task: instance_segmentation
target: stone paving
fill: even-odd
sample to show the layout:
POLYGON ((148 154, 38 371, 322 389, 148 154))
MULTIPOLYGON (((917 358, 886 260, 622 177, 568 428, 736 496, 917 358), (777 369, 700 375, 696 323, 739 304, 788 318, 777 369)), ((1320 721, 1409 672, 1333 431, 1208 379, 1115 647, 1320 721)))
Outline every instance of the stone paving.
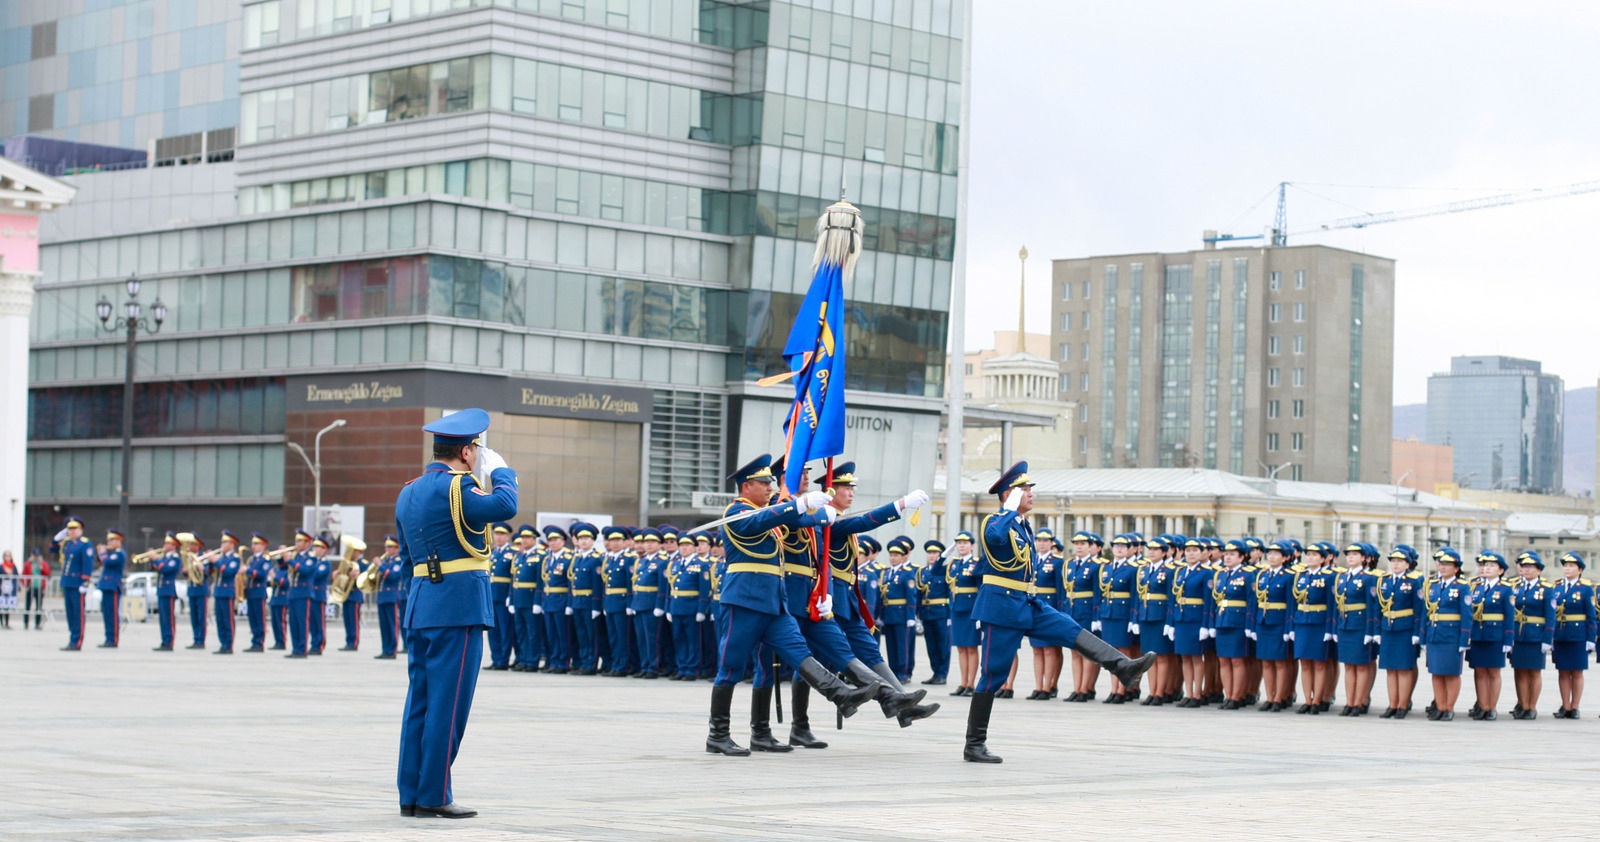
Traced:
MULTIPOLYGON (((1554 674, 1549 672, 1539 721, 1508 720, 1510 673, 1499 722, 1429 723, 1419 715, 1428 698, 1426 675, 1413 717, 1405 721, 1013 700, 997 700, 989 745, 1006 763, 986 767, 960 761, 966 702, 933 687, 945 709, 904 731, 869 707, 835 732, 829 705, 813 702, 814 728, 833 745, 825 750, 724 759, 702 752, 709 684, 483 672, 466 740, 455 768, 457 797, 483 814, 464 822, 400 818, 393 783, 399 713, 405 688, 405 661, 375 661, 370 650, 288 662, 280 654, 218 656, 199 651, 153 652, 155 626, 132 624, 119 650, 58 651, 66 632, 54 623, 43 632, 0 629, 0 710, 4 710, 0 840, 410 840, 442 837, 491 840, 1035 839, 1111 837, 1125 839, 1430 839, 1590 838, 1592 789, 1600 778, 1600 686, 1583 721, 1554 721, 1554 674)), ((735 739, 746 742, 747 687, 735 700, 735 739)), ((1031 690, 1030 661, 1024 648, 1019 695, 1031 690)), ((1471 705, 1470 676, 1460 707, 1471 705)), ((1373 707, 1383 707, 1381 676, 1373 707)))

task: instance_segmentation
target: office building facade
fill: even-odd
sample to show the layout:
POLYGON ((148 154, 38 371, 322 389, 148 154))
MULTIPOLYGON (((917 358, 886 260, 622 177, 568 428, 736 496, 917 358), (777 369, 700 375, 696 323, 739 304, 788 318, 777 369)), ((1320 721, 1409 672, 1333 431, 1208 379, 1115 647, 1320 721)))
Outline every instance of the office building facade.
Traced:
POLYGON ((1200 467, 1256 476, 1278 468, 1280 478, 1320 482, 1370 482, 1388 479, 1391 431, 1394 261, 1326 246, 1303 246, 1134 254, 1053 261, 1052 341, 1061 369, 1061 398, 1078 402, 1086 415, 1075 458, 1082 467, 1200 467))
POLYGON ((1547 494, 1563 491, 1563 433, 1564 389, 1561 377, 1543 372, 1540 362, 1494 355, 1452 357, 1450 372, 1431 375, 1428 384, 1426 440, 1453 448, 1454 481, 1463 486, 1547 494))
POLYGON ((30 364, 30 526, 63 509, 102 516, 115 491, 111 465, 121 404, 122 346, 99 331, 92 305, 134 271, 171 307, 170 325, 139 343, 134 494, 136 523, 274 529, 300 524, 316 493, 311 471, 284 444, 304 444, 337 418, 348 423, 322 437, 322 503, 361 508, 369 536, 391 523, 394 493, 426 457, 417 426, 450 409, 480 404, 496 415, 490 441, 524 471, 523 518, 582 513, 621 522, 689 521, 713 513, 730 465, 780 446, 785 391, 752 383, 784 368, 779 351, 811 275, 812 223, 843 186, 867 219, 867 246, 848 294, 849 445, 864 474, 896 478, 896 486, 864 489, 863 502, 891 499, 905 482, 930 488, 939 422, 954 229, 962 3, 903 0, 842 9, 831 3, 674 0, 248 0, 239 7, 237 141, 231 160, 74 176, 80 200, 45 233, 30 364))

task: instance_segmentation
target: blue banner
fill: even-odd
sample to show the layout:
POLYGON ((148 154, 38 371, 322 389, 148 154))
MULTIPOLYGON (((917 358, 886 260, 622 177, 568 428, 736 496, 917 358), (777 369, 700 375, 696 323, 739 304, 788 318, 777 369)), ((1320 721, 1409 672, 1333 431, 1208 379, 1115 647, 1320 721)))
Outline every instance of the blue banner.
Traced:
POLYGON ((797 314, 783 352, 795 377, 795 403, 790 415, 790 443, 783 485, 793 493, 798 493, 801 471, 808 462, 835 456, 843 453, 845 434, 845 372, 843 266, 824 261, 819 267, 797 314))

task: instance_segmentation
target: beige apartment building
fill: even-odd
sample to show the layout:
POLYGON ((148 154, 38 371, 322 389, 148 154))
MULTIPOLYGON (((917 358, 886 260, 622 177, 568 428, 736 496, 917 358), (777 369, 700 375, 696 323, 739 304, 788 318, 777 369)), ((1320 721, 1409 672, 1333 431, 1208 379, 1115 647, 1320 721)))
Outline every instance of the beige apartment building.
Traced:
POLYGON ((1320 245, 1304 245, 1097 256, 1053 261, 1051 351, 1061 368, 1061 398, 1079 403, 1086 419, 1077 432, 1075 463, 1081 467, 1210 467, 1242 475, 1267 475, 1275 468, 1280 479, 1331 483, 1388 481, 1391 455, 1394 273, 1393 260, 1320 245))

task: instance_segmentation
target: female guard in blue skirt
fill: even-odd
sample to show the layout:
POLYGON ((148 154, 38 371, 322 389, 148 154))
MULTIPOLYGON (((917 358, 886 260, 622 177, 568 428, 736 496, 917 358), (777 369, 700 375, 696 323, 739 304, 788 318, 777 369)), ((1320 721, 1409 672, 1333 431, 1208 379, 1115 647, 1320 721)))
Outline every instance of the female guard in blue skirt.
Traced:
MULTIPOLYGON (((1144 539, 1136 533, 1125 533, 1114 537, 1111 542, 1112 561, 1101 566, 1098 587, 1100 598, 1095 621, 1091 624, 1091 631, 1127 656, 1134 657, 1139 654, 1135 615, 1136 607, 1134 599, 1136 589, 1137 567, 1133 562, 1144 539)), ((1119 704, 1137 698, 1137 687, 1124 687, 1119 681, 1113 679, 1110 693, 1104 703, 1119 704)))
POLYGON ((1212 570, 1205 564, 1206 540, 1201 538, 1188 538, 1184 541, 1182 565, 1174 572, 1172 610, 1169 620, 1173 633, 1174 650, 1181 660, 1183 695, 1178 707, 1198 707, 1203 704, 1204 660, 1204 644, 1209 638, 1206 628, 1213 609, 1211 594, 1212 570))
POLYGON ((1424 597, 1427 613, 1424 637, 1427 667, 1432 679, 1433 699, 1427 712, 1428 720, 1451 721, 1454 717, 1454 707, 1459 695, 1463 658, 1468 648, 1470 631, 1471 587, 1460 578, 1461 556, 1454 548, 1444 547, 1433 554, 1438 577, 1426 583, 1424 597))
POLYGON ((1507 656, 1512 649, 1514 638, 1512 590, 1503 580, 1507 565, 1503 555, 1486 550, 1477 557, 1479 575, 1472 592, 1470 647, 1466 658, 1473 669, 1476 701, 1469 714, 1473 719, 1491 721, 1497 718, 1496 710, 1507 656))
POLYGON ((1151 655, 1132 660, 1038 598, 1029 580, 1032 571, 1033 531, 1025 517, 1033 507, 1033 481, 1027 476, 1027 462, 1019 462, 1003 473, 990 490, 1002 503, 999 511, 984 518, 980 546, 981 580, 973 617, 982 627, 982 677, 971 701, 963 758, 968 762, 998 763, 1002 760, 988 751, 985 741, 995 693, 1005 681, 1024 635, 1050 645, 1069 646, 1097 661, 1120 680, 1133 687, 1155 659, 1151 655))
POLYGON ((1371 688, 1376 680, 1375 660, 1379 641, 1379 613, 1377 601, 1377 574, 1371 569, 1380 554, 1372 544, 1362 542, 1349 544, 1345 549, 1346 570, 1338 575, 1335 581, 1335 601, 1338 613, 1337 626, 1338 661, 1345 666, 1346 703, 1341 716, 1359 716, 1369 712, 1371 688))
POLYGON ((1263 670, 1265 700, 1257 710, 1271 712, 1282 711, 1289 707, 1294 688, 1292 672, 1295 600, 1293 594, 1294 573, 1287 568, 1286 563, 1295 550, 1290 542, 1281 540, 1267 544, 1266 566, 1255 574, 1254 586, 1256 601, 1253 627, 1255 632, 1256 656, 1263 670))
POLYGON ((1565 552, 1559 558, 1563 571, 1563 579, 1553 587, 1553 600, 1556 612, 1556 622, 1552 657, 1557 670, 1562 705, 1554 715, 1558 718, 1577 719, 1584 686, 1584 673, 1588 667, 1588 653, 1595 651, 1597 626, 1594 584, 1582 577, 1586 564, 1578 552, 1565 552))
POLYGON ((1390 573, 1378 582, 1378 599, 1381 618, 1378 666, 1385 671, 1389 704, 1381 718, 1405 718, 1411 709, 1413 693, 1418 676, 1418 658, 1425 607, 1422 598, 1423 576, 1415 570, 1419 556, 1415 549, 1405 544, 1399 544, 1389 553, 1390 573))
MULTIPOLYGON (((1104 541, 1098 533, 1078 530, 1071 538, 1073 558, 1067 562, 1063 578, 1066 611, 1081 627, 1090 628, 1095 622, 1100 600, 1099 581, 1104 541)), ((1065 702, 1088 702, 1096 697, 1095 687, 1100 670, 1100 666, 1074 650, 1071 654, 1074 691, 1065 698, 1065 702)))
POLYGON ((955 649, 961 677, 959 686, 949 695, 958 696, 971 696, 975 690, 978 675, 980 634, 972 613, 979 587, 979 562, 973 551, 974 541, 970 532, 962 531, 953 540, 955 554, 946 567, 952 594, 952 644, 955 649))
POLYGON ((1137 598, 1136 626, 1141 652, 1157 655, 1157 660, 1151 672, 1149 691, 1142 704, 1146 706, 1158 706, 1168 701, 1173 701, 1172 680, 1177 671, 1174 643, 1175 629, 1170 627, 1169 616, 1173 583, 1174 566, 1167 561, 1167 554, 1172 545, 1165 536, 1153 536, 1145 542, 1148 561, 1137 569, 1135 578, 1137 598))
POLYGON ((1512 712, 1513 719, 1537 719, 1537 703, 1542 692, 1542 673, 1546 665, 1547 655, 1552 652, 1556 618, 1554 590, 1541 576, 1544 566, 1541 555, 1531 550, 1520 554, 1517 559, 1520 577, 1513 585, 1514 641, 1510 659, 1513 672, 1517 702, 1512 712))
POLYGON ((1320 541, 1306 548, 1304 569, 1297 573, 1293 586, 1295 599, 1294 654, 1299 662, 1306 702, 1296 710, 1297 714, 1319 714, 1329 709, 1338 678, 1333 651, 1337 610, 1334 598, 1334 585, 1337 574, 1330 563, 1337 554, 1333 545, 1320 541))
POLYGON ((1216 641, 1216 651, 1221 663, 1221 681, 1224 700, 1220 709, 1235 710, 1243 707, 1248 681, 1247 659, 1249 654, 1249 638, 1254 635, 1251 625, 1256 605, 1256 596, 1253 585, 1253 572, 1242 565, 1248 549, 1244 541, 1232 540, 1223 545, 1222 568, 1214 572, 1212 582, 1212 613, 1205 634, 1216 641))

